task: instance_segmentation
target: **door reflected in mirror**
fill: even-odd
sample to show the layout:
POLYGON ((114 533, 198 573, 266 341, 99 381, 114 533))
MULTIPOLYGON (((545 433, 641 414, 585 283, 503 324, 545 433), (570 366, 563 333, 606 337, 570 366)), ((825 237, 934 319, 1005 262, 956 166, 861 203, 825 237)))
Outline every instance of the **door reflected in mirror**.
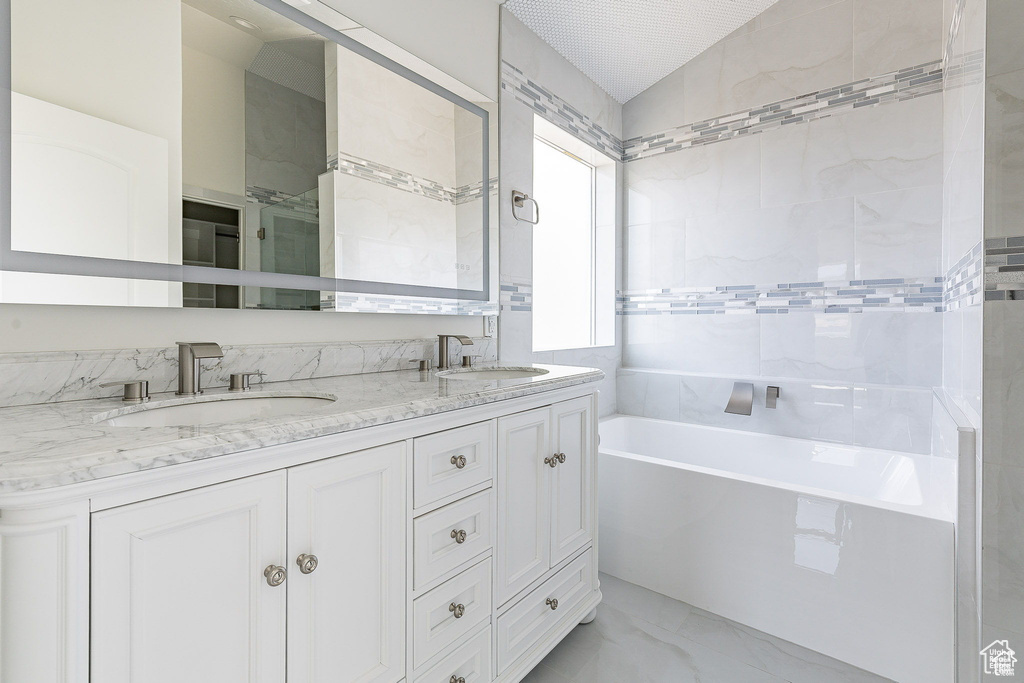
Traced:
MULTIPOLYGON (((491 102, 468 102, 394 73, 386 61, 348 49, 308 26, 251 0, 12 0, 12 251, 25 252, 319 278, 308 289, 135 279, 111 288, 107 278, 0 272, 0 302, 321 310, 350 310, 353 294, 488 300, 488 233, 493 161, 487 153, 491 102), (344 281, 325 289, 323 278, 344 281)), ((337 13, 330 28, 353 35, 366 30, 337 13)))

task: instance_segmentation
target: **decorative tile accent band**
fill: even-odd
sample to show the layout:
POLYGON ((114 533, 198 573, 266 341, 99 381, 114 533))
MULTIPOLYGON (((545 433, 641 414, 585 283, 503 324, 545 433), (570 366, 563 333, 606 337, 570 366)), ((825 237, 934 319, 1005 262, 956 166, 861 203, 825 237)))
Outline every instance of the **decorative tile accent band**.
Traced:
POLYGON ((335 295, 329 294, 321 300, 321 310, 326 311, 351 312, 406 313, 448 315, 473 315, 478 316, 497 315, 499 308, 498 303, 483 301, 468 301, 449 299, 436 299, 339 293, 335 295))
MULTIPOLYGON (((178 353, 176 348, 129 349, 76 352, 16 353, 0 354, 0 405, 10 406, 111 397, 118 395, 117 388, 102 388, 100 384, 121 379, 147 379, 153 393, 173 391, 177 380, 178 353)), ((226 387, 230 373, 260 369, 269 382, 410 369, 410 360, 432 357, 436 365, 437 339, 410 339, 381 341, 225 346, 223 358, 204 364, 204 387, 226 387)), ((491 338, 475 338, 474 353, 480 353, 480 360, 494 361, 497 357, 496 339, 491 338)))
POLYGON ((500 290, 499 295, 500 307, 502 311, 532 311, 532 284, 505 282, 500 283, 500 290))
POLYGON ((854 313, 879 309, 912 312, 934 312, 943 310, 943 277, 899 278, 834 282, 813 282, 669 289, 620 292, 617 303, 617 314, 622 315, 656 315, 745 313, 752 314, 786 314, 792 312, 854 313))
POLYGON ((329 156, 328 168, 350 175, 439 201, 455 202, 455 189, 429 179, 417 176, 407 172, 372 161, 344 153, 329 156))
POLYGON ((951 311, 982 303, 984 271, 983 264, 983 244, 979 242, 947 271, 944 281, 944 310, 951 311))
MULTIPOLYGON (((332 155, 328 160, 328 168, 380 184, 438 201, 447 202, 458 205, 479 199, 483 192, 483 181, 478 181, 454 188, 379 163, 343 153, 339 155, 332 155)), ((490 178, 488 182, 489 189, 497 191, 497 178, 490 178)))
POLYGON ((617 136, 605 130, 595 122, 561 98, 530 79, 520 70, 506 61, 502 61, 501 70, 501 88, 514 96, 516 100, 526 105, 550 122, 616 160, 623 159, 623 143, 617 136))
POLYGON ((1024 237, 985 239, 984 250, 984 266, 985 288, 984 297, 986 301, 1024 301, 1024 237))
POLYGON ((864 107, 911 99, 941 92, 943 84, 942 60, 935 60, 920 65, 779 101, 769 104, 682 126, 658 133, 629 139, 624 142, 623 161, 626 162, 759 133, 797 123, 804 123, 864 107))
POLYGON ((256 186, 246 186, 246 198, 248 202, 269 206, 276 205, 287 200, 293 200, 292 208, 298 212, 316 217, 319 210, 319 200, 314 198, 256 186))

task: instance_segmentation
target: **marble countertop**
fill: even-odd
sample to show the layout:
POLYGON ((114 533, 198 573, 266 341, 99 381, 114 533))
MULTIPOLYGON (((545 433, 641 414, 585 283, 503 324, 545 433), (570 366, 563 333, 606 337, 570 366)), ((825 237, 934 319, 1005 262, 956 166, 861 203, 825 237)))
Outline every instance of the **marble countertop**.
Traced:
POLYGON ((306 414, 261 418, 252 421, 196 426, 137 427, 103 425, 102 420, 118 413, 156 407, 164 402, 177 403, 239 398, 223 389, 212 390, 195 399, 183 399, 170 394, 158 394, 146 405, 131 407, 115 398, 0 408, 0 493, 40 490, 317 437, 519 397, 600 380, 604 374, 598 369, 534 364, 548 373, 534 377, 502 380, 468 380, 439 377, 436 370, 428 372, 412 370, 308 379, 255 385, 249 395, 335 396, 337 400, 306 414))

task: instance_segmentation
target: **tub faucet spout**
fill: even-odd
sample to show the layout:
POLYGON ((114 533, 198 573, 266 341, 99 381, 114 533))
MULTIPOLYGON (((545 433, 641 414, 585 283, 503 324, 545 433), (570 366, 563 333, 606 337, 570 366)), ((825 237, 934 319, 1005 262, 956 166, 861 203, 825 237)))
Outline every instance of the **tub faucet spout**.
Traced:
POLYGON ((753 383, 735 382, 734 386, 725 411, 727 413, 743 415, 751 415, 753 402, 753 383))

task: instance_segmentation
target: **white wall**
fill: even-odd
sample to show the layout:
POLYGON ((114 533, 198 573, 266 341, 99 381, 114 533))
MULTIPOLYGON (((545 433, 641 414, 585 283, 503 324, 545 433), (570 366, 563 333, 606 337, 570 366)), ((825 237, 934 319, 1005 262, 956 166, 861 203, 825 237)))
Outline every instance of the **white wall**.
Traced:
POLYGON ((182 143, 183 184, 243 196, 245 191, 245 70, 261 47, 261 41, 187 5, 182 5, 183 138, 182 143))
POLYGON ((492 100, 497 100, 499 4, 493 0, 435 0, 431 2, 416 0, 322 0, 325 4, 459 80, 492 100))
POLYGON ((12 35, 11 44, 12 88, 17 92, 168 140, 169 226, 181 226, 181 59, 180 4, 178 0, 91 0, 87 4, 74 0, 14 0, 11 9, 12 35))

